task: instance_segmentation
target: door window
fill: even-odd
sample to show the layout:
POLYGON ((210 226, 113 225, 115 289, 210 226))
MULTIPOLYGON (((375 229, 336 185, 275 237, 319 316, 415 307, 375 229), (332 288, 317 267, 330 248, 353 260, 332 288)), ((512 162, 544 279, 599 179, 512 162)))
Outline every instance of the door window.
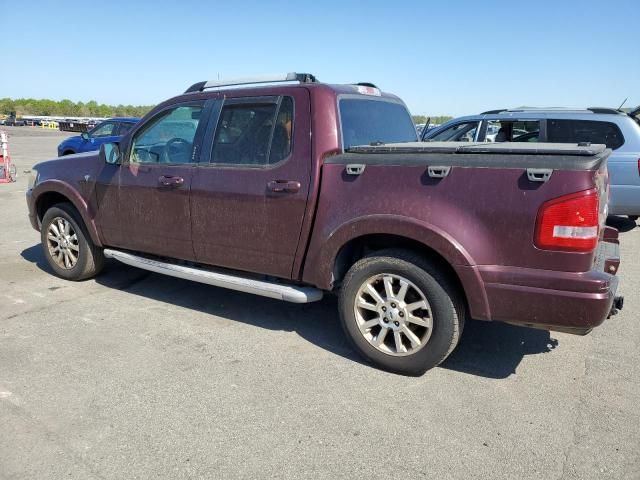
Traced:
POLYGON ((251 104, 245 103, 237 104, 231 103, 224 106, 221 113, 215 135, 212 149, 211 162, 215 164, 260 167, 277 163, 288 157, 291 151, 293 120, 293 101, 292 97, 284 96, 280 102, 251 104))
POLYGON ((90 133, 90 137, 93 138, 105 137, 114 135, 115 123, 111 122, 104 122, 97 127, 90 133))
POLYGON ((273 164, 277 163, 288 157, 291 151, 293 122, 293 98, 288 96, 283 97, 276 120, 268 163, 273 164))
POLYGON ((448 141, 471 142, 475 140, 477 131, 480 123, 476 121, 474 122, 468 122, 455 124, 434 135, 424 141, 448 141))
POLYGON ((121 136, 127 133, 134 125, 133 123, 125 122, 121 122, 119 128, 119 130, 118 135, 122 135, 121 136))
POLYGON ((485 137, 485 142, 539 142, 540 121, 536 120, 529 121, 509 120, 489 120, 487 123, 487 129, 485 137))
POLYGON ((130 163, 157 163, 176 164, 193 163, 193 144, 203 108, 202 104, 177 107, 164 112, 150 122, 141 130, 137 132, 133 140, 130 158, 130 163))

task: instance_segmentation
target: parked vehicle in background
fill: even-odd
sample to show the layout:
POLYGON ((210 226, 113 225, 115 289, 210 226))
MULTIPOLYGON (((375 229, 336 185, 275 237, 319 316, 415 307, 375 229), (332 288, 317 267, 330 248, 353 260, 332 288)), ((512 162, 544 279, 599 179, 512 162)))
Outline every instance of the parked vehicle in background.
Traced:
POLYGON ((123 135, 131 129, 140 119, 135 117, 122 117, 109 119, 100 123, 90 130, 77 136, 69 137, 59 144, 57 148, 59 156, 98 150, 102 144, 109 142, 117 141, 123 135))
POLYGON ((405 103, 370 84, 334 85, 320 83, 310 74, 292 74, 226 82, 197 82, 184 93, 159 105, 119 141, 103 144, 99 153, 61 158, 36 165, 27 193, 30 221, 40 233, 45 256, 55 274, 70 280, 82 280, 98 274, 106 256, 151 271, 297 303, 318 301, 326 290, 340 295, 339 311, 345 333, 364 357, 381 367, 405 374, 420 374, 443 361, 457 345, 467 316, 585 334, 623 305, 616 293, 619 260, 617 230, 604 226, 608 195, 607 162, 609 151, 603 146, 550 145, 538 154, 535 145, 420 143, 405 103))
POLYGON ((422 137, 422 141, 511 142, 535 142, 572 143, 589 142, 595 144, 604 144, 614 151, 608 160, 611 185, 611 197, 609 205, 609 213, 615 215, 627 215, 636 221, 640 214, 640 107, 629 113, 607 108, 589 108, 584 110, 562 109, 529 109, 495 110, 472 116, 461 117, 448 122, 437 129, 424 133, 422 137))
POLYGON ((7 126, 25 126, 25 121, 21 118, 17 118, 15 112, 12 112, 4 121, 4 125, 7 126))

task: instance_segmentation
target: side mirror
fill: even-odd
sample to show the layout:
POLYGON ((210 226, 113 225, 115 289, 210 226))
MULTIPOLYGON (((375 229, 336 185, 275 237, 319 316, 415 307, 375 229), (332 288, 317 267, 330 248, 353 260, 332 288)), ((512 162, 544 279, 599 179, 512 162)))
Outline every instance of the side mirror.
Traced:
POLYGON ((82 132, 81 135, 82 139, 86 141, 90 138, 88 133, 86 132, 82 132))
POLYGON ((121 163, 121 155, 120 148, 118 143, 105 143, 100 146, 100 157, 103 162, 113 165, 121 163))

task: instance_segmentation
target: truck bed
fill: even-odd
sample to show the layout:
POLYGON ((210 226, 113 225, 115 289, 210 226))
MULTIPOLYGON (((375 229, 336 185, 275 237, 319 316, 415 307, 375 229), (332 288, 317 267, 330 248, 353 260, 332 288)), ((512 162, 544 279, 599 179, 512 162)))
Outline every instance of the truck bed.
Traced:
MULTIPOLYGON (((465 288, 473 318, 511 321, 520 320, 532 324, 550 324, 537 312, 530 315, 512 314, 519 301, 511 290, 503 299, 501 285, 519 284, 514 289, 567 289, 566 276, 575 277, 580 289, 601 288, 608 278, 599 268, 594 271, 595 251, 567 252, 540 249, 533 243, 539 210, 545 202, 573 193, 597 189, 603 199, 600 203, 601 214, 605 215, 607 184, 606 162, 610 152, 604 145, 484 143, 415 143, 357 146, 344 153, 329 157, 323 162, 320 201, 305 270, 305 282, 328 288, 334 260, 328 253, 357 236, 397 235, 427 246, 451 265, 464 285, 479 283, 480 287, 465 288)), ((572 326, 595 323, 585 312, 591 307, 584 302, 584 312, 567 318, 572 326)), ((604 310, 610 309, 610 303, 596 299, 604 310)), ((541 307, 548 304, 542 294, 541 307)), ((598 310, 598 322, 604 318, 598 310)))
POLYGON ((383 165, 412 166, 427 165, 450 166, 465 166, 495 168, 546 168, 566 170, 598 170, 611 152, 605 145, 553 144, 511 143, 425 142, 403 143, 352 147, 345 153, 328 158, 324 163, 336 163, 340 164, 359 163, 367 165, 383 165))

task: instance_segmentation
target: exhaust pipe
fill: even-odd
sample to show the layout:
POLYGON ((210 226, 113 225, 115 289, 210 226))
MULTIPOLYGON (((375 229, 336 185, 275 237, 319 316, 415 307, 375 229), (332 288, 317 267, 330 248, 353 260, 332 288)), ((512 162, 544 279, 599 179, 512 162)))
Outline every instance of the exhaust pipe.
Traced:
POLYGON ((614 307, 619 311, 623 309, 624 301, 624 297, 622 296, 616 296, 613 303, 614 307))
POLYGON ((610 317, 617 314, 619 311, 623 309, 624 301, 624 297, 622 296, 615 296, 613 302, 609 316, 610 317))

